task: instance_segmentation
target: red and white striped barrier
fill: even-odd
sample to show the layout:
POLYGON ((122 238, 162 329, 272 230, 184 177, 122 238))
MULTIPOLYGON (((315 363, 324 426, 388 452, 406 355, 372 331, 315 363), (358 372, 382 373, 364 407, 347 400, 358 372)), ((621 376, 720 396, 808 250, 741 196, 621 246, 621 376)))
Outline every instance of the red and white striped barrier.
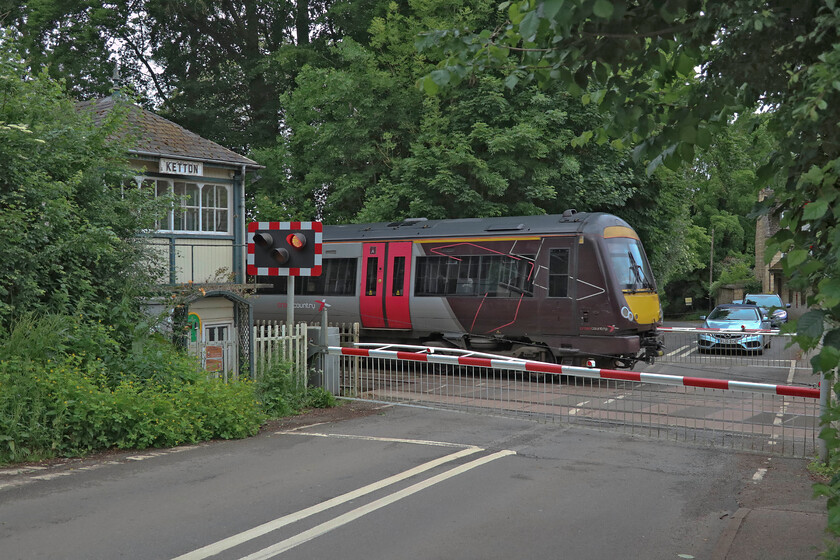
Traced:
POLYGON ((818 399, 821 391, 817 388, 811 388, 694 377, 689 377, 606 369, 588 368, 504 358, 500 357, 496 359, 479 357, 436 354, 441 349, 429 348, 424 351, 411 352, 362 348, 328 347, 328 354, 336 355, 390 359, 450 365, 472 366, 496 369, 505 369, 534 373, 563 374, 591 378, 612 379, 670 385, 698 387, 725 390, 732 390, 818 399))
POLYGON ((793 333, 781 333, 779 329, 732 329, 712 328, 690 327, 658 327, 656 331, 663 332, 677 332, 700 333, 710 332, 713 333, 719 332, 738 333, 752 333, 771 334, 793 336, 793 333))

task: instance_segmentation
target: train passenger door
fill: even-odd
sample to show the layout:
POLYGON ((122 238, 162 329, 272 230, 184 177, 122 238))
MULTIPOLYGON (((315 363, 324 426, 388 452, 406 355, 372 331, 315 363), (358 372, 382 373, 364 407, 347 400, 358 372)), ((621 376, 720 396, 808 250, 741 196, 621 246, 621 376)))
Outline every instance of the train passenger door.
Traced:
POLYGON ((387 324, 388 328, 397 329, 412 329, 409 306, 409 292, 410 282, 412 242, 407 242, 395 242, 389 243, 387 249, 388 269, 389 273, 386 284, 385 303, 387 324))
POLYGON ((372 328, 410 329, 409 296, 411 256, 412 242, 390 243, 363 243, 360 312, 363 327, 372 328))

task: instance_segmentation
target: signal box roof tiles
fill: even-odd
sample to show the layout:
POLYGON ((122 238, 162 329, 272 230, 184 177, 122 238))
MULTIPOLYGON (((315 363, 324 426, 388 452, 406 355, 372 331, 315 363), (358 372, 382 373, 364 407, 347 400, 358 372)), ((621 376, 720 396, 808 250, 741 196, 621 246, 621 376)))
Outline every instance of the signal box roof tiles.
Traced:
POLYGON ((81 112, 89 111, 94 122, 98 124, 119 104, 125 106, 128 129, 119 135, 123 138, 129 138, 129 153, 137 155, 156 156, 167 158, 187 158, 206 162, 246 167, 254 169, 263 167, 256 162, 187 130, 179 125, 139 106, 122 100, 117 96, 109 96, 104 98, 82 102, 77 105, 81 112))

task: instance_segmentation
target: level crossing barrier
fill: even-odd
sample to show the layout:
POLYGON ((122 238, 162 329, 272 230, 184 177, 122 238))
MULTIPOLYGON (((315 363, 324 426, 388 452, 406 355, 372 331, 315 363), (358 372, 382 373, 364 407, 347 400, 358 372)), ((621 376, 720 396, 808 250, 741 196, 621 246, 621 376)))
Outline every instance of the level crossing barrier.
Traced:
POLYGON ((819 389, 813 388, 607 369, 588 368, 529 361, 464 350, 398 345, 359 344, 355 347, 328 347, 329 354, 340 356, 341 388, 343 397, 427 407, 521 417, 543 421, 565 423, 650 437, 794 457, 809 457, 816 453, 819 424, 819 389))

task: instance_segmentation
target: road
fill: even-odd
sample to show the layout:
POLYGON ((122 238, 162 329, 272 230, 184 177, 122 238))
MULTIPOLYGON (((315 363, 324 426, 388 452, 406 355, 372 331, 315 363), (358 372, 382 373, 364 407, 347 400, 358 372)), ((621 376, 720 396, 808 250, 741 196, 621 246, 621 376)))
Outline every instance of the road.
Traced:
POLYGON ((258 558, 447 558, 642 558, 647 559, 706 558, 738 505, 734 497, 751 479, 763 458, 508 419, 391 406, 371 416, 337 424, 311 426, 289 433, 268 433, 252 439, 198 446, 182 450, 116 455, 105 460, 81 462, 70 468, 0 476, 0 549, 4 560, 39 558, 71 559, 258 558), (212 551, 220 554, 209 556, 200 549, 230 538, 212 551), (253 529, 274 522, 273 530, 255 536, 253 529), (406 478, 384 484, 399 474, 406 478), (349 493, 369 487, 370 492, 349 493))
MULTIPOLYGON (((339 423, 305 426, 293 431, 271 431, 254 438, 168 450, 116 454, 57 467, 0 470, 0 557, 4 559, 198 559, 319 558, 366 559, 437 558, 624 558, 635 559, 710 558, 731 517, 739 510, 738 496, 761 496, 760 488, 775 471, 803 472, 806 460, 762 456, 588 430, 563 424, 537 424, 527 420, 371 404, 380 408, 372 415, 339 423)), ((659 363, 649 367, 661 373, 730 377, 768 383, 809 381, 808 374, 780 344, 772 346, 773 355, 788 367, 757 366, 728 356, 712 357, 705 362, 659 363)), ((802 550, 777 549, 761 558, 813 558, 810 545, 802 550)), ((799 532, 795 537, 819 545, 820 535, 799 532)))
MULTIPOLYGON (((808 356, 803 354, 798 347, 790 345, 790 336, 769 336, 770 347, 763 350, 761 355, 748 354, 741 352, 716 352, 709 354, 698 354, 696 341, 697 337, 695 333, 674 332, 665 334, 666 354, 653 365, 639 363, 634 370, 683 376, 695 376, 745 381, 761 383, 815 386, 818 380, 813 376, 808 356)), ((664 325, 670 327, 700 327, 698 322, 669 322, 664 325)))

